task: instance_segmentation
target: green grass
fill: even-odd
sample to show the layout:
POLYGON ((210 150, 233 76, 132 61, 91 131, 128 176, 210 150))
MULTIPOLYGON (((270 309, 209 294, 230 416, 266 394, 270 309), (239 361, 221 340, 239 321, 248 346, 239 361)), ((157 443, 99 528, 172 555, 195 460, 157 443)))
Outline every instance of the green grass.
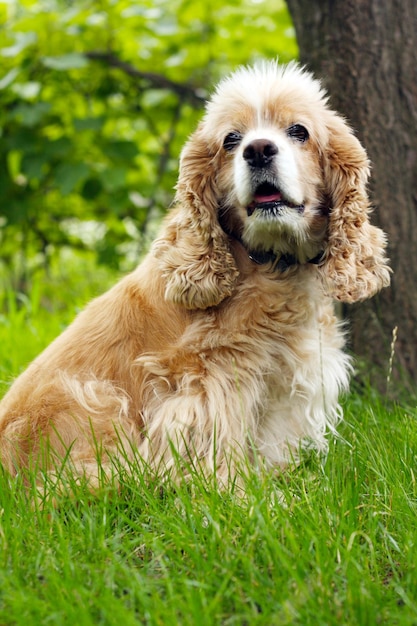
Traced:
POLYGON ((30 283, 30 297, 22 293, 15 293, 11 288, 9 278, 0 272, 0 398, 6 390, 12 379, 22 371, 35 356, 71 322, 74 317, 92 297, 100 294, 117 280, 116 274, 97 266, 87 257, 61 254, 59 266, 51 269, 48 275, 40 274, 30 283))
MULTIPOLYGON (((0 474, 0 626, 63 625, 233 625, 246 626, 417 625, 417 409, 412 405, 388 405, 369 390, 362 395, 352 394, 345 402, 345 419, 339 440, 332 441, 326 460, 312 456, 297 470, 275 477, 250 474, 246 482, 246 498, 219 492, 195 473, 189 487, 151 480, 133 464, 131 475, 122 471, 120 491, 110 485, 92 497, 83 486, 71 485, 75 494, 72 498, 56 494, 54 504, 48 496, 33 503, 33 489, 26 493, 19 481, 0 474)), ((54 294, 44 298, 49 285, 39 286, 19 310, 9 301, 9 310, 0 320, 0 377, 6 382, 66 324, 87 294, 69 296, 71 305, 63 306, 68 288, 62 284, 58 310, 48 310, 54 294)))

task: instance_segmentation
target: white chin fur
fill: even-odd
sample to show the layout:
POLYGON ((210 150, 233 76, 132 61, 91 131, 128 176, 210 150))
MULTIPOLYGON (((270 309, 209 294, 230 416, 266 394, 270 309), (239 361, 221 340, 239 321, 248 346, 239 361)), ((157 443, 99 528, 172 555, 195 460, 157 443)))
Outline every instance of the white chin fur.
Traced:
POLYGON ((295 247, 298 247, 306 241, 306 225, 302 215, 299 214, 296 209, 286 207, 282 207, 280 216, 275 216, 266 212, 256 209, 252 215, 246 219, 242 238, 248 248, 253 249, 273 250, 275 252, 279 252, 286 253, 295 252, 295 247))

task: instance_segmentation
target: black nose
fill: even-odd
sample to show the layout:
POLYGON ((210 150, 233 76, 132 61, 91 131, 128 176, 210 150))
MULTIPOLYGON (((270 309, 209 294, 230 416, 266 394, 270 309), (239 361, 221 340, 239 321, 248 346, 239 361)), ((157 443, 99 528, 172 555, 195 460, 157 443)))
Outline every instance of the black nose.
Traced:
POLYGON ((243 157, 250 166, 256 168, 262 168, 270 164, 273 158, 278 152, 278 147, 270 141, 266 139, 257 139, 247 145, 243 152, 243 157))

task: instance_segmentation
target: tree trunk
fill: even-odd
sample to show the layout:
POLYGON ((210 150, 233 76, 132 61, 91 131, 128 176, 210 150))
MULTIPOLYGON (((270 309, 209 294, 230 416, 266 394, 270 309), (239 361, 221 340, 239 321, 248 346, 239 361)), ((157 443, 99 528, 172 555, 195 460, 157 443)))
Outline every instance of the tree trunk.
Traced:
POLYGON ((353 352, 377 365, 384 379, 389 369, 393 328, 399 327, 393 363, 393 376, 410 382, 417 379, 417 0, 288 0, 299 43, 301 62, 322 79, 330 94, 332 106, 348 119, 367 151, 372 163, 371 200, 376 209, 372 220, 388 233, 391 264, 394 271, 392 286, 370 301, 347 308, 346 312, 350 322, 353 352))

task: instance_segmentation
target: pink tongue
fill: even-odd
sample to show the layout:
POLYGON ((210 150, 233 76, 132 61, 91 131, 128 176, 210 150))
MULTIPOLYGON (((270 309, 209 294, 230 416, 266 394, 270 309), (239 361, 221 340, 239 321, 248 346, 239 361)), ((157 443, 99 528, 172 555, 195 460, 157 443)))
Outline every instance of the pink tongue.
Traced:
POLYGON ((278 193, 267 195, 260 195, 255 194, 254 197, 255 202, 259 203, 259 204, 268 202, 281 201, 282 197, 281 193, 277 192, 278 193))

